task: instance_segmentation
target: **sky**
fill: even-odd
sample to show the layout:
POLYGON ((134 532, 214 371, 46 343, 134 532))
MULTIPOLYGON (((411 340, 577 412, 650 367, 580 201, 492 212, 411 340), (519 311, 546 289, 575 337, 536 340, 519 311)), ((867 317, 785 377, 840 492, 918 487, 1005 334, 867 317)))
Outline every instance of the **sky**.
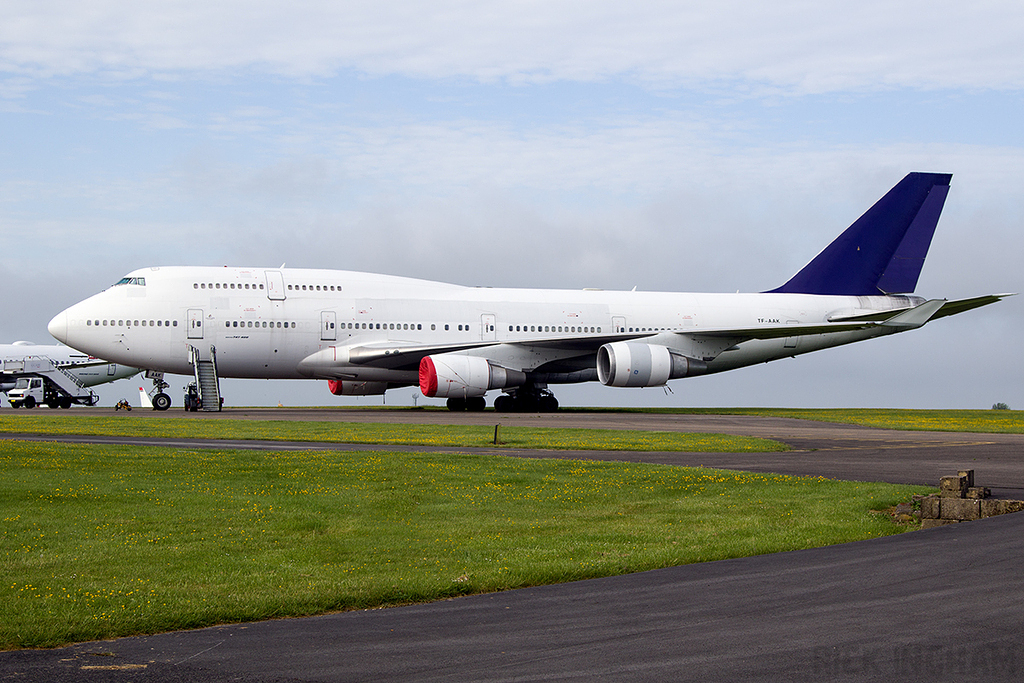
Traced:
MULTIPOLYGON (((952 186, 916 293, 932 299, 1024 291, 1019 263, 1024 249, 1024 12, 1015 1, 687 2, 522 1, 518 2, 170 1, 166 2, 5 0, 0 9, 0 271, 4 284, 0 340, 52 343, 45 326, 54 314, 143 266, 211 265, 315 267, 381 272, 471 285, 676 291, 762 291, 782 284, 909 171, 952 172, 952 186)), ((673 381, 669 389, 610 389, 597 384, 554 387, 562 405, 988 408, 997 402, 1024 409, 1024 297, 1017 297, 900 335, 718 375, 673 381)), ((320 381, 223 380, 228 405, 378 405, 381 397, 338 399, 320 381)), ((105 403, 137 398, 138 380, 123 380, 100 390, 105 403)), ((433 404, 411 388, 387 392, 388 405, 433 404)), ((187 377, 170 381, 176 406, 187 377)))

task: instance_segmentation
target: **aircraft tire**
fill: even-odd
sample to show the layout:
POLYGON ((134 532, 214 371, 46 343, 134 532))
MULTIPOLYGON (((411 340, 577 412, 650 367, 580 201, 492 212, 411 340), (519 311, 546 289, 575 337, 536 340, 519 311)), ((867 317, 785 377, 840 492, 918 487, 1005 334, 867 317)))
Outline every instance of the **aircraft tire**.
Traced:
POLYGON ((495 399, 494 406, 495 411, 500 412, 513 412, 515 409, 515 403, 513 398, 507 394, 502 394, 495 399))
POLYGON ((482 396, 477 396, 475 397, 469 397, 465 400, 466 404, 466 410, 473 412, 481 412, 485 410, 486 406, 486 399, 482 396))
POLYGON ((466 403, 466 399, 455 397, 451 397, 446 400, 446 405, 449 411, 457 412, 466 410, 467 406, 466 403))
POLYGON ((153 409, 159 411, 167 411, 171 406, 171 398, 165 393, 162 392, 153 397, 153 409))

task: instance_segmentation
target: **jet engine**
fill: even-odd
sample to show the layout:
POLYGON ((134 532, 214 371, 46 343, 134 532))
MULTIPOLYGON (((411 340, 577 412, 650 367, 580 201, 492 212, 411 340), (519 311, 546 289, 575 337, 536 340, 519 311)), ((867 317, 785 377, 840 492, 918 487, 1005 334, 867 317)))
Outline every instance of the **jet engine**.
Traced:
POLYGON ((597 367, 598 379, 602 384, 617 387, 648 387, 664 385, 668 380, 702 374, 707 371, 707 365, 702 361, 687 357, 665 346, 633 342, 616 342, 602 345, 598 350, 597 367))
POLYGON ((373 395, 380 395, 384 394, 387 388, 387 383, 383 382, 328 380, 328 387, 331 393, 335 395, 354 395, 358 396, 373 395))
POLYGON ((448 397, 461 398, 475 396, 483 396, 488 390, 519 386, 526 382, 526 375, 521 371, 505 368, 484 358, 457 354, 440 354, 423 357, 419 367, 419 379, 420 389, 424 396, 441 398, 448 397))

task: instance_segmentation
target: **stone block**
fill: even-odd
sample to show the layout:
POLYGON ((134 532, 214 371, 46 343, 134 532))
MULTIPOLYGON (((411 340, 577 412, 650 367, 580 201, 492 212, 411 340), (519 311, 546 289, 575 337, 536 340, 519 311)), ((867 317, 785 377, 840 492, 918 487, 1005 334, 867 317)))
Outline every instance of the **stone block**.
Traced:
POLYGON ((1017 512, 1024 510, 1024 501, 1010 500, 987 499, 980 501, 981 516, 984 518, 1017 512))
POLYGON ((923 497, 921 500, 921 515, 922 519, 938 519, 940 516, 940 497, 933 495, 931 496, 923 497))
POLYGON ((981 501, 977 500, 954 498, 941 498, 940 505, 940 519, 952 519, 966 521, 981 519, 980 506, 981 501))
POLYGON ((940 496, 944 498, 963 498, 967 488, 966 483, 967 479, 966 476, 945 476, 940 478, 940 496))
POLYGON ((991 494, 990 489, 986 487, 968 486, 965 497, 969 499, 987 499, 991 494))
POLYGON ((960 470, 958 473, 959 476, 966 478, 966 488, 975 487, 974 478, 974 472, 973 468, 968 470, 960 470))

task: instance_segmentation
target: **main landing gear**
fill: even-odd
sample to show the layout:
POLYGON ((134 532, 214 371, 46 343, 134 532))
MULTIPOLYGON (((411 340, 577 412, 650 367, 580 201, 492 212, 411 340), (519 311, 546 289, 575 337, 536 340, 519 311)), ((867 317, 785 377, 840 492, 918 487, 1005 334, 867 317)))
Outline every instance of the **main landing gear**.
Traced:
POLYGON ((508 393, 504 393, 496 398, 494 402, 494 407, 497 412, 557 412, 559 405, 556 397, 544 387, 532 385, 524 385, 508 393))
POLYGON ((461 398, 457 397, 451 397, 447 399, 446 404, 449 411, 459 411, 480 412, 484 410, 486 406, 486 399, 482 396, 461 398))
MULTIPOLYGON (((510 390, 498 396, 494 401, 494 409, 498 412, 556 412, 559 406, 557 399, 545 386, 525 385, 510 390)), ((486 406, 486 400, 482 395, 473 397, 451 397, 447 399, 446 406, 451 411, 482 412, 486 406)))

